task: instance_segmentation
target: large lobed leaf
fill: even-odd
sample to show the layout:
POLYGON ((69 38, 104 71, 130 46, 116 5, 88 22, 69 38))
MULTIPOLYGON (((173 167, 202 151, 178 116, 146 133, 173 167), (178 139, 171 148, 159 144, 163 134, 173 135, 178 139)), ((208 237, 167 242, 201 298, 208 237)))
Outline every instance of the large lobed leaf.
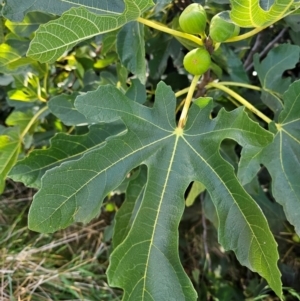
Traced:
POLYGON ((295 0, 276 0, 272 1, 266 0, 230 0, 232 7, 231 18, 235 23, 241 27, 260 27, 269 25, 278 20, 284 17, 285 14, 293 3, 295 0))
POLYGON ((257 152, 255 156, 242 159, 242 164, 238 174, 244 183, 249 182, 257 171, 260 163, 264 164, 270 172, 273 182, 272 186, 273 194, 277 202, 282 205, 289 222, 295 226, 296 231, 300 236, 300 213, 298 209, 300 205, 300 187, 299 183, 300 173, 300 136, 299 132, 300 124, 300 81, 295 81, 283 95, 284 104, 284 108, 279 116, 279 120, 277 124, 270 124, 270 128, 275 134, 274 141, 264 149, 257 152))
POLYGON ((104 12, 101 8, 96 14, 86 9, 85 7, 73 8, 63 13, 61 17, 46 24, 41 26, 36 33, 36 35, 32 41, 27 55, 42 62, 53 62, 65 52, 81 41, 85 40, 100 34, 115 30, 129 22, 137 19, 142 13, 153 5, 152 0, 125 0, 125 6, 124 11, 115 11, 107 9, 104 12))
POLYGON ((147 165, 147 180, 137 207, 131 204, 132 218, 122 222, 126 230, 117 241, 117 246, 112 255, 108 275, 110 284, 124 289, 124 300, 196 300, 196 294, 189 279, 181 266, 178 253, 178 227, 184 208, 184 193, 191 181, 199 181, 206 187, 212 198, 219 217, 219 240, 226 250, 233 250, 242 264, 257 272, 266 279, 274 291, 281 297, 280 274, 276 265, 278 258, 276 245, 265 218, 260 209, 239 183, 230 164, 219 155, 220 142, 226 138, 235 139, 242 147, 252 145, 259 148, 271 142, 273 136, 250 120, 242 108, 229 112, 221 110, 217 118, 210 120, 211 104, 200 110, 197 106, 193 106, 184 130, 176 127, 174 110, 176 102, 174 94, 165 84, 159 83, 156 93, 156 99, 153 109, 143 106, 125 97, 122 93, 112 86, 102 86, 96 91, 78 97, 75 103, 76 108, 91 122, 109 122, 121 118, 127 128, 126 134, 110 138, 103 148, 91 151, 78 160, 66 163, 47 172, 42 179, 42 188, 35 196, 29 215, 29 227, 34 231, 51 232, 66 227, 75 221, 86 222, 99 214, 102 201, 106 195, 120 184, 132 169, 142 164, 147 165))

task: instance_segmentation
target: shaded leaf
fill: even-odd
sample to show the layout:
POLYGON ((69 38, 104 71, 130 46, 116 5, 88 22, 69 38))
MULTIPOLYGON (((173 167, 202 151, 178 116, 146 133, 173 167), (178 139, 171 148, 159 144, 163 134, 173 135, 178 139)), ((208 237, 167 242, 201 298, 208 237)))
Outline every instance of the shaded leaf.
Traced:
POLYGON ((282 95, 287 89, 291 82, 291 77, 284 77, 283 79, 283 74, 286 70, 293 69, 299 61, 300 47, 295 45, 286 44, 282 44, 277 47, 271 50, 263 61, 259 63, 259 58, 258 54, 254 55, 254 66, 259 78, 261 84, 263 89, 262 96, 262 100, 266 105, 272 109, 276 116, 279 114, 283 107, 281 99, 282 95))
POLYGON ((99 1, 87 0, 51 0, 51 5, 48 0, 28 0, 24 1, 14 0, 6 0, 5 4, 3 8, 2 13, 6 18, 15 21, 21 21, 28 12, 32 12, 36 11, 48 13, 56 15, 60 15, 73 7, 84 7, 92 12, 99 13, 103 14, 113 12, 117 14, 124 11, 124 5, 123 1, 115 0, 103 0, 99 1))
POLYGON ((247 194, 234 175, 233 167, 219 155, 219 145, 224 138, 234 139, 242 146, 253 145, 257 147, 265 145, 272 141, 272 135, 250 120, 242 107, 229 113, 222 109, 214 120, 210 119, 212 103, 201 110, 197 106, 193 106, 184 130, 176 127, 174 111, 176 103, 175 95, 165 84, 159 83, 156 92, 156 99, 153 108, 147 108, 127 98, 117 89, 111 86, 101 86, 97 91, 88 93, 77 98, 74 106, 92 122, 109 122, 121 118, 128 130, 126 134, 110 139, 103 148, 89 152, 78 160, 65 163, 47 172, 42 179, 42 188, 35 196, 29 215, 29 228, 43 232, 52 232, 68 226, 74 221, 87 222, 99 213, 103 198, 123 181, 127 174, 134 168, 142 164, 148 165, 147 183, 142 201, 131 228, 124 240, 113 252, 108 274, 110 284, 124 289, 124 300, 145 300, 150 298, 161 301, 167 292, 168 300, 196 300, 195 292, 179 261, 178 248, 178 227, 184 208, 183 196, 190 182, 197 181, 202 182, 211 196, 219 215, 219 241, 226 250, 234 250, 240 262, 264 277, 275 292, 281 297, 280 274, 276 265, 278 258, 276 245, 265 218, 255 201, 247 194))
POLYGON ((212 56, 215 62, 217 63, 218 67, 222 67, 226 71, 228 75, 224 76, 223 75, 223 80, 227 80, 229 75, 230 80, 238 82, 241 82, 248 83, 249 81, 247 73, 240 58, 239 57, 228 45, 224 44, 222 44, 218 49, 218 50, 213 53, 212 56))
POLYGON ((116 223, 115 223, 113 239, 113 245, 115 249, 126 237, 129 232, 139 210, 144 195, 147 178, 147 169, 145 166, 141 166, 138 176, 129 182, 126 192, 126 198, 120 209, 118 211, 115 219, 116 223))
POLYGON ((75 92, 69 95, 65 94, 63 94, 54 97, 49 100, 48 105, 50 111, 57 117, 66 125, 71 125, 69 126, 76 125, 87 124, 88 122, 84 115, 78 112, 74 105, 75 100, 78 95, 81 95, 77 92, 75 92))
POLYGON ((46 150, 36 150, 31 152, 28 157, 20 161, 14 166, 9 175, 14 181, 20 181, 24 183, 29 187, 40 188, 41 180, 46 171, 59 165, 64 162, 79 159, 84 154, 92 150, 100 148, 105 144, 105 139, 110 136, 119 134, 125 128, 119 123, 104 125, 95 125, 91 126, 89 131, 86 135, 78 136, 71 136, 61 132, 51 139, 51 146, 46 150))
POLYGON ((152 38, 146 41, 146 50, 148 54, 151 54, 151 58, 148 63, 149 71, 149 75, 152 79, 156 79, 156 80, 160 79, 166 68, 168 60, 170 56, 174 59, 174 63, 176 64, 178 57, 180 61, 180 65, 182 65, 181 45, 178 41, 171 36, 167 34, 163 33, 159 33, 152 38))
POLYGON ((286 219, 282 206, 275 202, 270 200, 266 195, 259 183, 257 177, 252 181, 252 182, 245 186, 246 191, 250 194, 260 207, 265 215, 267 219, 271 229, 274 234, 278 234, 285 229, 285 225, 286 219))
POLYGON ((300 30, 300 25, 299 27, 300 21, 300 11, 299 9, 294 12, 283 19, 286 21, 286 22, 291 28, 294 32, 299 32, 300 30))
POLYGON ((141 82, 137 79, 131 79, 131 85, 128 90, 127 90, 125 95, 132 100, 137 102, 141 104, 145 103, 147 98, 146 90, 145 86, 141 84, 141 82))
POLYGON ((288 221, 295 226, 296 232, 300 235, 300 214, 299 210, 294 210, 300 206, 300 187, 299 183, 300 173, 300 136, 299 132, 300 124, 300 81, 295 81, 283 95, 284 104, 284 108, 279 116, 279 123, 275 125, 274 123, 270 123, 270 130, 274 132, 275 136, 273 142, 263 150, 257 150, 254 157, 249 156, 240 169, 238 174, 240 178, 244 177, 249 182, 253 177, 253 173, 258 170, 260 163, 264 164, 270 173, 272 178, 272 189, 273 195, 277 202, 282 205, 288 221), (253 170, 250 175, 249 170, 253 170))
POLYGON ((113 51, 111 52, 116 52, 116 44, 118 32, 120 31, 120 29, 118 30, 110 31, 102 35, 102 46, 101 53, 102 55, 106 55, 108 52, 113 51))
POLYGON ((202 204, 203 208, 203 212, 205 216, 214 226, 217 230, 219 227, 219 220, 217 211, 211 198, 209 194, 207 193, 205 193, 202 204))
POLYGON ((146 64, 145 53, 144 30, 144 25, 137 22, 131 22, 124 25, 118 34, 117 41, 117 51, 122 64, 140 80, 143 85, 146 81, 146 64), (128 49, 133 49, 136 51, 128 51, 128 49))
POLYGON ((5 25, 10 31, 19 36, 24 37, 31 37, 29 36, 33 34, 33 32, 37 30, 40 25, 48 22, 54 19, 56 17, 50 15, 39 12, 32 12, 27 14, 23 21, 19 22, 13 22, 9 20, 6 20, 5 25))

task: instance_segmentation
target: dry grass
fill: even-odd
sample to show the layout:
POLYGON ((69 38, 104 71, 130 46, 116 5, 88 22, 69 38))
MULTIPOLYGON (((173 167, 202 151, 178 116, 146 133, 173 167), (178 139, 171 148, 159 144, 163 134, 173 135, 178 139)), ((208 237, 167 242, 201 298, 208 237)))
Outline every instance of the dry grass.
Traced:
POLYGON ((11 182, 10 187, 0 199, 0 301, 21 301, 80 300, 84 301, 103 300, 120 300, 120 292, 111 289, 107 286, 105 271, 108 264, 107 260, 110 250, 110 245, 104 242, 106 222, 102 217, 85 226, 75 225, 65 230, 50 234, 40 234, 27 230, 27 212, 34 192, 11 182))

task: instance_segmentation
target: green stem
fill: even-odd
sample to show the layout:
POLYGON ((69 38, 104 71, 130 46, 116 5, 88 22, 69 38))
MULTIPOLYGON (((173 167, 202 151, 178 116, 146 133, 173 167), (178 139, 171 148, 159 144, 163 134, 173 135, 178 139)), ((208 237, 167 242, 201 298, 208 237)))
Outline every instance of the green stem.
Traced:
POLYGON ((224 43, 227 43, 234 42, 246 39, 254 35, 255 35, 269 26, 270 26, 269 24, 268 26, 260 27, 254 29, 244 34, 237 36, 236 36, 225 41, 224 43))
POLYGON ((234 86, 243 87, 254 90, 260 91, 263 89, 257 86, 247 84, 243 83, 235 82, 227 82, 223 81, 225 82, 219 82, 217 83, 225 86, 234 86))
POLYGON ((190 40, 201 46, 203 45, 203 41, 199 38, 193 35, 182 32, 172 29, 169 28, 164 25, 157 22, 156 22, 139 17, 137 20, 139 22, 143 24, 156 29, 160 31, 168 33, 174 36, 177 36, 186 39, 190 40))
POLYGON ((191 103, 195 88, 196 88, 200 75, 195 75, 193 79, 189 88, 188 94, 184 104, 178 124, 178 128, 184 128, 186 122, 187 116, 188 111, 191 103))
POLYGON ((43 102, 47 102, 47 100, 46 99, 42 97, 41 92, 41 88, 40 83, 41 82, 37 81, 37 95, 39 100, 43 102))
POLYGON ((217 82, 220 84, 226 86, 232 86, 243 87, 254 90, 258 91, 262 91, 263 90, 267 92, 268 92, 276 97, 281 97, 280 93, 273 91, 269 89, 263 88, 254 85, 244 84, 246 83, 232 82, 227 82, 223 81, 225 82, 217 82))
POLYGON ((209 83, 206 87, 207 89, 212 88, 216 88, 225 92, 231 96, 248 109, 263 120, 267 123, 271 123, 273 121, 265 115, 260 111, 254 107, 254 106, 241 96, 237 93, 230 89, 219 83, 209 83))
POLYGON ((46 72, 44 76, 43 85, 44 90, 47 95, 48 93, 47 94, 48 87, 48 76, 49 70, 47 62, 46 64, 46 72))
POLYGON ((32 118, 29 122, 26 127, 23 131, 20 136, 21 141, 22 140, 28 132, 34 123, 48 108, 46 105, 45 107, 38 111, 32 118))
POLYGON ((190 88, 189 87, 184 89, 183 89, 175 93, 175 96, 176 98, 188 93, 188 92, 190 88))

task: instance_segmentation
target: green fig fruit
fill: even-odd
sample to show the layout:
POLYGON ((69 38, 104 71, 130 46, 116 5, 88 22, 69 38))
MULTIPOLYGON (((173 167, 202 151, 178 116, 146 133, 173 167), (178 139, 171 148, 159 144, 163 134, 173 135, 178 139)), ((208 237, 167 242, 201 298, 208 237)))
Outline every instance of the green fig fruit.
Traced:
POLYGON ((204 33, 206 25, 207 18, 206 13, 202 5, 195 3, 193 3, 186 7, 184 11, 181 14, 179 18, 179 24, 182 30, 187 33, 192 34, 200 34, 204 33))
POLYGON ((224 42, 230 38, 231 38, 238 35, 240 30, 239 26, 232 22, 230 18, 229 11, 224 11, 214 16, 211 20, 209 31, 209 35, 212 40, 219 43, 224 42))
POLYGON ((202 48, 197 48, 192 50, 185 55, 183 62, 184 67, 187 71, 193 75, 201 75, 207 71, 210 67, 211 63, 211 57, 209 53, 205 48, 201 47, 202 48))

